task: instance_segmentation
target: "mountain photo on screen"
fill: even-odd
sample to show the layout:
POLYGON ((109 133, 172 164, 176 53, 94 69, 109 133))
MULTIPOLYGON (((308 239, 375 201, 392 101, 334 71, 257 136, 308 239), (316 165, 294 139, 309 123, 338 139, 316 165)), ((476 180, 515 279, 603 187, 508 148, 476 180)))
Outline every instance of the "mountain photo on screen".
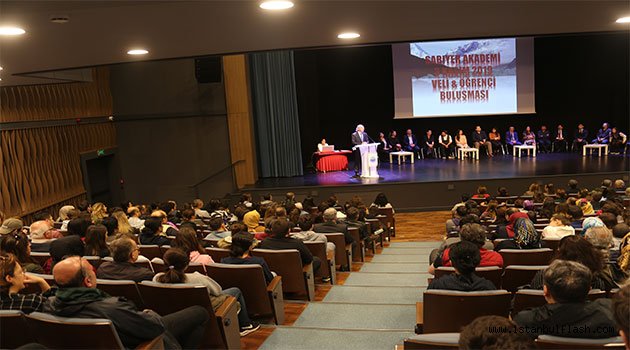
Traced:
POLYGON ((468 115, 483 114, 508 114, 517 112, 516 38, 502 38, 500 39, 483 39, 433 42, 417 42, 409 44, 409 53, 417 62, 411 78, 412 87, 413 115, 420 116, 468 115))

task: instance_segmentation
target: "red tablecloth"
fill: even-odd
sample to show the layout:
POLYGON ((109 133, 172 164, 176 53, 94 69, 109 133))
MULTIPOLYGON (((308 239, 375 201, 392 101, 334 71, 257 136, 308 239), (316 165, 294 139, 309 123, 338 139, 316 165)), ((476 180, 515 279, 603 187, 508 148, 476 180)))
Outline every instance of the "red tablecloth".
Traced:
POLYGON ((347 155, 352 153, 352 151, 344 150, 343 151, 327 152, 315 152, 314 156, 317 160, 316 161, 316 169, 323 172, 332 171, 338 171, 347 169, 348 163, 347 155))

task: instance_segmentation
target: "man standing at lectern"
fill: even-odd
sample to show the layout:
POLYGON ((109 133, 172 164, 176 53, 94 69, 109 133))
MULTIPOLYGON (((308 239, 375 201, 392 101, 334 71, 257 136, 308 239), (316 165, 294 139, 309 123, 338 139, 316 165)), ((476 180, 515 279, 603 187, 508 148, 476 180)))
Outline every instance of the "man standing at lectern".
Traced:
MULTIPOLYGON (((364 125, 359 124, 356 128, 355 132, 353 133, 351 138, 353 146, 364 144, 372 141, 372 140, 365 131, 364 125)), ((359 170, 361 166, 361 152, 359 148, 354 149, 355 159, 354 169, 355 173, 354 177, 359 177, 359 170)))

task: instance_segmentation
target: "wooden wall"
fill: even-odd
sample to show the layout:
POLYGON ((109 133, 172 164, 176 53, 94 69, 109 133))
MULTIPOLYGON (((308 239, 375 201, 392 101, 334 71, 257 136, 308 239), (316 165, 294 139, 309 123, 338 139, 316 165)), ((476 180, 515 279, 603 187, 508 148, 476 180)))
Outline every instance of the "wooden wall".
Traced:
POLYGON ((6 87, 0 88, 0 128, 1 132, 0 153, 0 209, 8 216, 25 216, 39 210, 47 209, 53 212, 62 204, 75 202, 86 197, 80 161, 80 153, 116 146, 115 126, 104 118, 112 114, 112 100, 109 87, 109 75, 108 68, 98 68, 93 70, 93 82, 88 82, 6 87))
POLYGON ((246 185, 250 185, 255 183, 257 179, 257 168, 256 153, 254 147, 253 117, 252 112, 248 76, 248 69, 246 57, 242 55, 231 55, 223 57, 223 67, 226 101, 232 162, 234 166, 237 187, 242 188, 246 185))

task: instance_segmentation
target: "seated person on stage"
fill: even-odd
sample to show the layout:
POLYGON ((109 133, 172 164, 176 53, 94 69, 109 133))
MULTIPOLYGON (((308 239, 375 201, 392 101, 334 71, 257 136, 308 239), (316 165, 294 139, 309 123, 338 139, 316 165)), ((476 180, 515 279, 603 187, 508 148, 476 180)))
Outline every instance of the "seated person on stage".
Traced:
POLYGON ((519 140, 518 134, 513 126, 510 126, 508 132, 506 132, 506 134, 505 141, 508 148, 508 152, 512 152, 512 147, 515 145, 521 145, 521 143, 519 140))
POLYGON ((453 140, 451 136, 447 134, 449 133, 445 130, 444 129, 438 137, 438 144, 441 151, 442 157, 443 158, 445 159, 450 158, 448 159, 453 158, 454 146, 453 140))
POLYGON ((617 127, 612 127, 609 142, 612 154, 617 154, 622 153, 624 149, 627 141, 627 137, 624 133, 619 131, 617 127))
POLYGON ((394 130, 393 129, 390 133, 389 137, 388 142, 392 148, 392 151, 400 151, 402 150, 402 146, 397 136, 397 132, 394 130))
POLYGON ((529 330, 526 335, 532 338, 544 334, 574 338, 605 338, 617 336, 611 300, 607 298, 600 298, 590 302, 587 297, 591 288, 592 272, 584 265, 574 261, 556 260, 545 270, 543 277, 544 284, 543 291, 547 304, 543 306, 525 310, 518 313, 513 319, 516 324, 529 330), (582 330, 579 334, 574 333, 576 329, 582 330))
POLYGON ((463 149, 469 148, 468 141, 467 143, 467 138, 464 133, 463 130, 459 129, 457 134, 455 138, 456 143, 456 147, 459 149, 460 148, 465 148, 463 149))
POLYGON ((321 265, 321 261, 318 257, 314 257, 301 240, 295 239, 290 237, 289 232, 290 230, 288 221, 283 219, 276 219, 271 222, 271 235, 265 239, 260 243, 259 248, 264 249, 279 250, 294 249, 299 251, 303 266, 304 265, 313 264, 313 272, 317 272, 321 265))
POLYGON ((115 240, 109 245, 113 261, 104 261, 98 268, 96 274, 99 279, 122 280, 131 280, 135 282, 140 282, 146 280, 152 280, 154 273, 146 267, 134 264, 138 260, 139 254, 139 250, 137 245, 134 240, 126 237, 122 237, 115 240))
POLYGON ((337 210, 333 208, 328 208, 324 210, 322 216, 324 223, 316 224, 313 229, 315 233, 340 233, 344 234, 345 242, 346 244, 350 244, 354 242, 353 237, 348 233, 347 229, 347 225, 341 223, 337 223, 337 210))
POLYGON ((495 150, 495 154, 500 148, 501 150, 501 138, 500 134, 494 126, 488 136, 491 144, 492 144, 493 148, 495 150))
POLYGON ((322 139, 320 143, 317 145, 318 149, 318 152, 322 152, 324 146, 328 146, 327 141, 326 143, 326 139, 322 139))
POLYGON ((611 133, 608 123, 603 123, 602 128, 598 130, 596 139, 592 140, 592 143, 599 144, 607 144, 609 141, 611 133))
POLYGON ((423 138, 423 146, 422 146, 424 154, 428 157, 432 157, 434 156, 435 146, 435 139, 432 133, 432 130, 428 130, 423 138))
POLYGON ((379 146, 377 147, 377 151, 382 162, 383 161, 388 161, 388 157, 389 153, 393 151, 393 148, 385 136, 383 132, 379 132, 379 146))
POLYGON ((135 348, 143 342, 149 341, 164 333, 164 348, 199 348, 209 317, 207 310, 200 306, 196 305, 168 315, 161 316, 150 310, 138 311, 134 305, 123 298, 109 296, 97 288, 97 279, 89 262, 85 259, 73 255, 54 266, 53 274, 56 283, 59 288, 54 297, 50 298, 50 306, 45 310, 57 316, 79 318, 103 318, 111 320, 123 345, 127 348, 135 348))
POLYGON ((415 135, 413 135, 411 129, 407 129, 406 134, 403 138, 402 147, 404 151, 412 152, 415 154, 414 155, 420 151, 420 147, 418 145, 417 139, 415 135))
POLYGON ((534 132, 532 131, 530 126, 527 126, 522 136, 523 136, 523 144, 529 146, 534 145, 535 147, 536 143, 536 136, 534 132))
POLYGON ((553 147, 555 151, 556 152, 560 152, 567 149, 567 145, 566 136, 563 130, 563 126, 561 124, 557 126, 557 129, 553 143, 553 147))
MULTIPOLYGON (((478 248, 480 255, 480 262, 478 266, 482 267, 487 266, 494 266, 503 267, 503 259, 501 255, 494 251, 485 249, 483 245, 486 245, 486 229, 479 224, 475 223, 462 225, 460 232, 460 241, 467 241, 475 244, 478 248)), ((435 269, 441 266, 452 266, 452 263, 450 259, 450 247, 446 247, 442 252, 438 252, 438 254, 429 268, 428 272, 431 274, 435 274, 435 269)))
POLYGON ((486 133, 482 130, 480 126, 476 126, 475 130, 472 135, 472 141, 475 147, 475 148, 479 149, 483 147, 484 148, 486 148, 489 157, 493 157, 492 150, 492 144, 488 141, 486 133))
POLYGON ((537 133, 537 141, 539 150, 543 152, 548 152, 550 151, 551 143, 550 134, 545 125, 542 125, 540 130, 537 133))
POLYGON ((573 144, 573 150, 576 151, 581 152, 584 145, 588 144, 588 138, 589 134, 588 130, 585 129, 583 124, 579 124, 577 129, 575 133, 575 136, 573 144))
POLYGON ((430 283, 427 289, 436 289, 462 291, 466 292, 473 291, 496 290, 496 286, 490 281, 475 274, 475 268, 480 264, 481 258, 479 248, 473 243, 466 241, 461 241, 450 246, 449 251, 450 261, 455 269, 455 273, 446 275, 435 279, 430 283))

